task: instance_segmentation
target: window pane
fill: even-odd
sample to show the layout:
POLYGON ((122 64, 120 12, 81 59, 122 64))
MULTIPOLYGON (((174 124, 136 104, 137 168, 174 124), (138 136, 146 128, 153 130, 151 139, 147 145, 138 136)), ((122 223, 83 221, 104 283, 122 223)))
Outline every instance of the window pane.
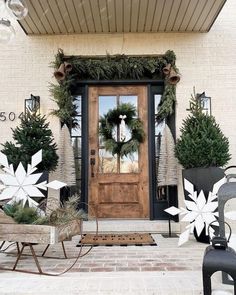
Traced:
POLYGON ((76 179, 76 193, 80 195, 81 193, 81 180, 76 179))
POLYGON ((155 107, 155 114, 157 114, 157 112, 158 106, 161 100, 161 95, 160 94, 156 94, 154 95, 155 107))
POLYGON ((81 117, 76 117, 77 123, 78 123, 78 127, 77 128, 73 128, 71 131, 71 136, 81 136, 81 125, 82 127, 81 122, 81 117))
MULTIPOLYGON (((99 118, 100 118, 106 114, 107 114, 108 111, 115 108, 117 105, 117 100, 116 96, 99 96, 99 118)), ((113 137, 116 141, 117 139, 117 132, 116 128, 114 128, 112 134, 113 132, 113 137)), ((103 147, 104 145, 104 144, 101 137, 99 135, 99 146, 103 147)))
POLYGON ((122 103, 129 103, 135 106, 137 111, 137 96, 135 95, 127 95, 125 96, 121 96, 119 97, 120 101, 120 105, 122 103))
POLYGON ((157 186, 156 196, 157 200, 167 200, 167 189, 166 185, 165 187, 161 186, 163 187, 159 187, 157 186))
MULTIPOLYGON (((136 110, 137 113, 137 105, 138 101, 136 100, 138 100, 137 96, 133 95, 127 95, 125 96, 120 96, 119 99, 120 104, 125 103, 129 103, 135 106, 136 110)), ((129 129, 126 124, 125 133, 125 141, 127 141, 131 139, 132 135, 129 129)))
POLYGON ((76 175, 76 179, 81 179, 81 159, 75 159, 75 165, 76 175))
POLYGON ((99 119, 102 115, 103 116, 111 109, 115 108, 117 105, 117 103, 116 96, 99 96, 99 119))
POLYGON ((99 173, 117 173, 117 159, 116 155, 113 156, 112 154, 104 149, 99 149, 99 173))
POLYGON ((160 147, 161 135, 160 135, 156 137, 155 138, 155 156, 159 156, 160 147))
MULTIPOLYGON (((118 127, 114 126, 112 132, 112 136, 115 141, 117 141, 117 128, 118 127)), ((102 147, 100 148, 104 147, 104 141, 103 141, 101 136, 99 136, 99 147, 102 147)))
POLYGON ((77 159, 77 157, 81 157, 81 138, 77 137, 72 137, 72 144, 74 152, 74 155, 77 159))
MULTIPOLYGON (((121 159, 117 159, 117 155, 113 156, 111 153, 106 151, 104 147, 104 143, 100 137, 99 140, 99 173, 138 173, 138 152, 128 156, 121 159)), ((107 113, 111 109, 117 108, 117 104, 128 103, 134 105, 137 111, 138 99, 137 95, 122 95, 117 98, 116 96, 99 96, 99 117, 100 117, 107 113)), ((125 124, 125 128, 117 128, 115 125, 112 131, 112 136, 115 141, 117 141, 119 136, 121 136, 118 131, 122 132, 122 137, 124 137, 124 143, 130 140, 132 135, 130 129, 125 124)))
POLYGON ((132 136, 132 134, 130 130, 127 126, 126 124, 125 128, 125 132, 121 135, 123 135, 125 139, 124 138, 124 142, 126 142, 130 140, 132 136))
POLYGON ((134 153, 133 153, 120 159, 120 173, 138 173, 138 153, 136 152, 134 153))
POLYGON ((79 96, 76 96, 74 101, 74 105, 76 105, 76 108, 78 115, 81 115, 81 102, 82 98, 81 95, 77 95, 79 96))
POLYGON ((161 135, 163 132, 165 125, 165 120, 161 121, 163 122, 157 123, 156 121, 155 126, 155 135, 158 136, 156 135, 161 135))

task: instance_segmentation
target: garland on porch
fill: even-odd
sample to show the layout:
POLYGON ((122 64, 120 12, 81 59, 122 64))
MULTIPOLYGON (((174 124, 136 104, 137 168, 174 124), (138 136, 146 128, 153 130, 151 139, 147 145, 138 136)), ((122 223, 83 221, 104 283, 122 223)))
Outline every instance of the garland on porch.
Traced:
POLYGON ((174 111, 174 107, 176 99, 175 94, 175 88, 180 79, 179 72, 175 65, 176 57, 174 51, 168 50, 163 56, 131 56, 121 55, 97 57, 77 56, 66 57, 61 49, 59 49, 54 61, 53 66, 55 70, 54 75, 59 84, 51 84, 50 89, 53 99, 58 104, 58 109, 51 113, 59 117, 61 122, 71 128, 77 127, 78 124, 76 120, 77 113, 72 92, 78 80, 142 80, 146 79, 148 80, 165 79, 165 88, 158 109, 157 120, 161 121, 171 115, 174 111))
POLYGON ((136 109, 133 105, 128 103, 124 103, 109 111, 105 115, 100 118, 99 123, 100 121, 99 133, 104 141, 105 149, 111 152, 113 156, 116 154, 122 157, 135 152, 138 150, 139 144, 143 142, 145 137, 145 134, 143 129, 143 125, 139 118, 135 118, 136 114, 136 109), (115 127, 117 131, 121 128, 122 120, 124 120, 125 124, 131 133, 131 138, 125 142, 125 136, 118 135, 118 140, 115 140, 113 133, 115 127))

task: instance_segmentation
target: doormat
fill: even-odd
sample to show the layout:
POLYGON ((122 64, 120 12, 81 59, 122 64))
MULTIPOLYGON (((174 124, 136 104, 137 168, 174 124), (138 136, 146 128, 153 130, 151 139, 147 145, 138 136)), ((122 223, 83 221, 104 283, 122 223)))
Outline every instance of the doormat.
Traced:
POLYGON ((151 235, 151 234, 147 233, 141 234, 143 233, 132 233, 128 234, 98 234, 97 236, 94 234, 84 234, 82 238, 77 246, 85 245, 89 246, 93 245, 94 246, 125 246, 134 245, 139 246, 146 245, 155 246, 157 245, 151 235))

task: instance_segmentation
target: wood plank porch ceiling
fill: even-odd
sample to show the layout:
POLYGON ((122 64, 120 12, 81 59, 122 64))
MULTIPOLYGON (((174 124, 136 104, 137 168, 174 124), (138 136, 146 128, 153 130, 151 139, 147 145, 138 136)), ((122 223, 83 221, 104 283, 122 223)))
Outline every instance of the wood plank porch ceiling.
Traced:
POLYGON ((70 34, 93 33, 100 33, 157 32, 205 32, 209 31, 226 1, 227 0, 28 0, 29 13, 25 19, 19 22, 26 33, 30 35, 37 34, 70 34))

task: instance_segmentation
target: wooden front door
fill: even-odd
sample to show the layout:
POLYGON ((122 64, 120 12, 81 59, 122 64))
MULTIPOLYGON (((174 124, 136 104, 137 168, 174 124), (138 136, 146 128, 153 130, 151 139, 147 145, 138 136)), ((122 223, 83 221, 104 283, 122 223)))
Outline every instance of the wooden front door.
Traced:
POLYGON ((96 211, 97 217, 104 218, 149 218, 149 193, 148 170, 148 146, 147 117, 147 88, 143 86, 137 86, 111 87, 106 86, 102 87, 89 87, 89 168, 89 203, 96 211), (143 123, 143 127, 145 132, 145 139, 144 143, 140 144, 139 151, 122 158, 117 157, 117 155, 113 155, 105 150, 104 145, 98 133, 99 122, 99 118, 122 103, 130 103, 136 107, 138 116, 143 123))

